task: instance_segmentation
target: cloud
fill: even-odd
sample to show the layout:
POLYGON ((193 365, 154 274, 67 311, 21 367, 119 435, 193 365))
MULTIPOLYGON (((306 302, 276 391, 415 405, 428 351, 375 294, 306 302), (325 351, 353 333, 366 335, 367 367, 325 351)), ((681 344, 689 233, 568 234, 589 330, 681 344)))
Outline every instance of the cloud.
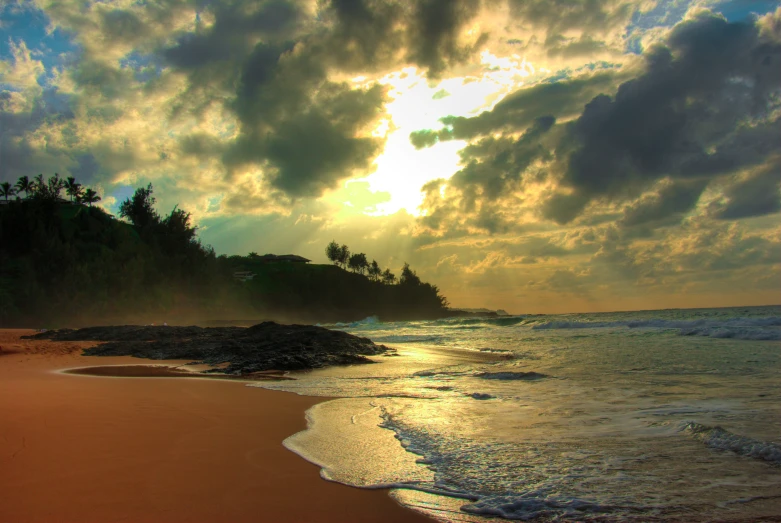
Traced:
MULTIPOLYGON (((709 177, 761 162, 773 149, 769 144, 777 142, 779 137, 777 116, 773 115, 771 103, 781 81, 781 68, 771 69, 773 62, 781 61, 781 47, 761 40, 756 24, 730 23, 710 13, 704 12, 674 27, 665 44, 657 46, 644 55, 648 68, 644 74, 622 84, 614 97, 599 95, 587 104, 581 116, 569 126, 569 143, 563 143, 560 149, 569 150, 562 185, 573 189, 583 204, 596 197, 619 198, 632 194, 661 177, 688 178, 695 176, 709 177), (747 148, 748 142, 762 145, 747 148)), ((555 210, 549 216, 566 222, 572 213, 556 215, 555 210)))
POLYGON ((460 117, 450 116, 442 119, 445 128, 437 131, 423 130, 411 133, 410 140, 418 148, 435 145, 438 141, 457 140, 471 140, 481 136, 502 132, 512 133, 524 130, 538 119, 553 117, 563 119, 580 114, 585 103, 590 99, 601 92, 612 89, 616 82, 616 73, 612 71, 601 71, 592 75, 583 75, 578 77, 550 83, 542 83, 526 88, 522 88, 504 98, 491 110, 474 117, 460 117))
POLYGON ((781 211, 781 163, 777 159, 772 164, 746 177, 727 187, 723 194, 726 201, 716 203, 711 206, 711 214, 716 218, 724 220, 733 220, 751 217, 761 216, 781 211))
POLYGON ((596 33, 605 33, 613 28, 625 26, 634 9, 632 2, 611 0, 509 0, 509 6, 513 16, 535 27, 544 28, 548 33, 557 34, 573 30, 578 30, 596 33))
POLYGON ((733 288, 760 289, 760 272, 778 271, 778 237, 767 226, 780 210, 778 147, 781 140, 781 11, 737 24, 685 2, 661 3, 612 0, 326 0, 126 1, 35 0, 24 5, 46 23, 47 43, 35 47, 15 39, 0 66, 0 153, 3 181, 40 172, 77 176, 82 183, 105 188, 104 201, 122 200, 128 187, 153 182, 162 211, 179 202, 203 227, 203 237, 220 251, 283 250, 321 258, 324 245, 334 237, 396 269, 406 260, 457 300, 486 299, 481 305, 513 307, 519 289, 538 289, 553 309, 594 300, 682 289, 733 288), (368 217, 361 213, 381 196, 358 184, 340 190, 346 181, 370 174, 395 123, 386 111, 404 74, 428 82, 427 103, 441 106, 474 92, 487 92, 483 112, 443 118, 441 127, 419 130, 408 137, 416 148, 439 147, 438 142, 464 140, 458 168, 423 186, 422 216, 368 217))
MULTIPOLYGON (((47 168, 58 162, 62 170, 72 167, 81 173, 78 157, 89 153, 100 168, 87 171, 109 182, 133 183, 168 176, 170 172, 206 168, 222 177, 215 189, 229 192, 251 175, 262 183, 251 185, 268 196, 262 201, 289 202, 291 198, 317 198, 349 178, 369 173, 384 141, 371 133, 384 113, 385 90, 374 81, 385 73, 415 64, 432 79, 472 58, 486 37, 478 25, 483 3, 471 1, 418 0, 414 2, 375 0, 317 2, 274 0, 256 2, 247 0, 201 3, 178 0, 133 3, 36 0, 35 4, 48 19, 48 31, 62 30, 78 49, 60 71, 47 71, 25 51, 18 53, 15 63, 0 66, 5 81, 15 86, 37 86, 37 78, 44 73, 55 75, 47 96, 55 92, 70 98, 61 118, 73 118, 72 125, 33 125, 32 106, 37 95, 8 95, 27 104, 27 124, 17 110, 13 130, 25 136, 11 148, 10 132, 1 137, 6 158, 27 158, 16 170, 47 168), (371 76, 361 85, 346 80, 357 73, 371 76), (48 144, 46 151, 38 150, 32 131, 48 144), (68 147, 51 147, 68 141, 68 147)), ((247 199, 227 197, 221 211, 231 210, 230 202, 247 199)))
MULTIPOLYGON (((448 217, 457 216, 461 226, 470 223, 491 233, 513 230, 513 219, 529 220, 530 214, 565 225, 579 218, 589 220, 592 213, 611 213, 616 205, 625 202, 621 226, 669 226, 694 209, 700 196, 712 181, 766 162, 781 142, 781 123, 777 102, 781 89, 781 46, 770 37, 768 17, 744 23, 730 23, 716 14, 700 10, 673 28, 662 41, 648 49, 639 62, 621 69, 582 73, 573 78, 521 88, 479 116, 443 118, 443 129, 413 132, 409 140, 418 148, 436 146, 436 142, 457 139, 470 141, 460 153, 463 168, 448 181, 439 184, 423 203, 428 215, 422 221, 434 229, 453 226, 448 217), (516 212, 507 214, 508 202, 515 202, 516 212), (549 122, 544 132, 538 132, 540 122, 549 122)), ((557 23, 542 7, 529 4, 534 16, 555 28, 557 23)), ((589 21, 606 20, 604 12, 586 16, 583 27, 590 27, 589 21)), ((620 3, 606 3, 614 8, 623 13, 620 3)), ((572 8, 585 9, 587 2, 572 8)), ((562 27, 569 23, 565 14, 562 27)))
POLYGON ((625 207, 623 216, 619 222, 623 226, 628 227, 647 224, 651 222, 657 222, 672 216, 679 220, 681 215, 691 210, 697 203, 708 182, 701 180, 690 180, 674 182, 667 180, 657 192, 644 196, 625 207))

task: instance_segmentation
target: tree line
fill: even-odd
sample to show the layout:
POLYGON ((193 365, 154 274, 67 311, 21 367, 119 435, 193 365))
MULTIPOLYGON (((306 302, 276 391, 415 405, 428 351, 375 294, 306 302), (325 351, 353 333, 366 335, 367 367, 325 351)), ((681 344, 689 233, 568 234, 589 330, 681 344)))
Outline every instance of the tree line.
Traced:
MULTIPOLYGON (((381 282, 387 285, 394 285, 397 281, 396 276, 387 268, 383 271, 375 259, 370 264, 365 253, 351 253, 349 247, 344 244, 340 245, 335 241, 331 241, 328 245, 325 250, 327 258, 337 266, 362 275, 366 275, 370 280, 381 282)), ((411 269, 408 263, 405 262, 401 270, 401 275, 397 282, 402 285, 421 285, 421 281, 416 272, 411 269)))
POLYGON ((27 176, 21 176, 13 186, 10 182, 0 182, 0 193, 7 202, 9 197, 18 195, 24 191, 25 199, 46 200, 56 201, 60 199, 60 194, 64 190, 69 197, 71 202, 79 204, 87 204, 91 206, 102 199, 93 188, 86 188, 73 177, 62 178, 56 173, 45 181, 42 173, 32 179, 27 176))
MULTIPOLYGON (((359 274, 367 276, 369 280, 387 285, 393 285, 397 283, 397 277, 388 269, 382 270, 376 260, 369 262, 365 253, 351 253, 349 248, 346 244, 339 245, 334 239, 327 245, 325 252, 328 259, 338 267, 359 274)), ((405 262, 402 268, 398 283, 400 287, 407 289, 406 294, 415 293, 433 308, 439 307, 446 308, 448 304, 447 300, 440 294, 438 287, 421 281, 416 272, 411 269, 409 264, 405 262)))
MULTIPOLYGON (((213 303, 218 307, 217 292, 231 283, 230 276, 221 272, 212 249, 200 244, 188 213, 175 207, 168 216, 160 216, 155 209, 151 185, 137 190, 134 195, 120 204, 120 220, 93 204, 101 199, 93 190, 82 186, 72 178, 63 179, 56 174, 47 180, 41 175, 31 179, 23 176, 13 189, 21 197, 0 207, 0 325, 40 326, 89 324, 111 322, 140 322, 186 308, 203 311, 213 303), (73 204, 60 197, 64 189, 73 204)), ((9 185, 0 184, 4 196, 11 193, 9 185)))
POLYGON ((325 251, 327 258, 337 266, 363 275, 367 275, 370 280, 375 281, 379 281, 390 286, 396 282, 396 276, 388 269, 382 270, 375 259, 370 264, 365 253, 351 253, 347 245, 339 245, 335 240, 328 244, 325 251))
POLYGON ((47 180, 41 175, 30 180, 23 176, 15 186, 0 184, 3 196, 20 195, 16 200, 0 207, 0 326, 50 327, 126 323, 146 323, 150 321, 197 322, 203 319, 269 319, 312 322, 351 321, 373 315, 390 320, 418 319, 447 316, 447 302, 434 285, 422 282, 406 263, 398 280, 389 269, 381 270, 376 261, 369 263, 364 253, 350 254, 347 246, 339 246, 338 266, 299 263, 267 263, 256 256, 216 256, 212 247, 201 244, 190 213, 176 206, 167 214, 158 213, 152 184, 140 188, 118 205, 117 217, 94 205, 100 198, 71 178, 62 179, 57 173, 47 180), (249 269, 257 275, 249 282, 236 281, 234 272, 249 269), (73 202, 85 205, 72 205, 59 196, 65 191, 73 202))

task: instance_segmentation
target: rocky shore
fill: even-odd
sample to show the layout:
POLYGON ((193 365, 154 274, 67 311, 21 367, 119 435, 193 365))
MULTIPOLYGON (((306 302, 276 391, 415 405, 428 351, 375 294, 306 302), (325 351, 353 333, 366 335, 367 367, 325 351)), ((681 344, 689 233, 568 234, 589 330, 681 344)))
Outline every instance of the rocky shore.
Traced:
POLYGON ((210 372, 240 375, 270 370, 302 370, 337 365, 373 363, 367 356, 394 354, 394 350, 361 337, 342 332, 309 325, 282 325, 272 322, 265 322, 246 328, 237 327, 155 326, 110 326, 55 330, 24 337, 30 339, 48 339, 56 341, 99 341, 100 345, 84 350, 84 355, 99 356, 130 356, 155 360, 184 359, 211 366, 210 372))

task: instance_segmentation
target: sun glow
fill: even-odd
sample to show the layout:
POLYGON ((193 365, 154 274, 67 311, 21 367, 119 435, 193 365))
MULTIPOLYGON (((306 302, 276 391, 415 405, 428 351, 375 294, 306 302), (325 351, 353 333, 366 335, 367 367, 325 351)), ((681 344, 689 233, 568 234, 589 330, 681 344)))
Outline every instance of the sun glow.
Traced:
MULTIPOLYGON (((402 210, 416 216, 421 215, 420 205, 424 199, 420 189, 428 182, 438 179, 448 179, 460 169, 458 151, 467 144, 462 141, 447 141, 417 151, 409 140, 409 133, 423 129, 438 129, 442 127, 440 119, 446 116, 472 116, 491 109, 505 96, 537 75, 534 66, 516 54, 501 58, 485 50, 481 55, 481 61, 462 76, 443 80, 435 84, 429 83, 421 71, 411 67, 392 73, 378 80, 387 87, 390 100, 385 106, 390 119, 382 120, 372 134, 386 139, 385 149, 375 161, 376 170, 364 178, 347 182, 337 197, 344 205, 368 215, 390 215, 402 210), (360 182, 360 190, 350 186, 360 182)), ((352 82, 360 85, 366 82, 366 77, 355 77, 352 82)))

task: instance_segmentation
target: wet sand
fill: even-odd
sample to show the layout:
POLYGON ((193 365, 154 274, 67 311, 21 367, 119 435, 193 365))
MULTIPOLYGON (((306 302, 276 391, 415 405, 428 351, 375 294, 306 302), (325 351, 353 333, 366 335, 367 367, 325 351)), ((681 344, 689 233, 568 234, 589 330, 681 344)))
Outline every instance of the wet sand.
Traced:
POLYGON ((218 379, 118 378, 71 375, 55 371, 67 368, 107 365, 160 364, 127 357, 83 357, 79 352, 92 343, 20 340, 19 336, 33 331, 0 330, 0 494, 0 521, 25 522, 319 522, 423 522, 431 520, 395 503, 383 490, 362 490, 328 482, 319 477, 319 469, 281 446, 283 439, 305 428, 304 411, 324 399, 247 387, 240 381, 218 379))

